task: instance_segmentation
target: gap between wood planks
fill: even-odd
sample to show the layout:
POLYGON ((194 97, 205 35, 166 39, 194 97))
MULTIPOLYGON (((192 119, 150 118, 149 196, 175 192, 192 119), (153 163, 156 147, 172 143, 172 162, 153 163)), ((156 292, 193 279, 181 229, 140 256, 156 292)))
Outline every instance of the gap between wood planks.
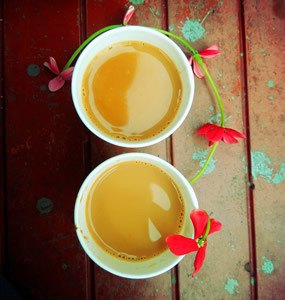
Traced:
POLYGON ((241 67, 241 90, 243 103, 243 116, 245 128, 247 139, 245 143, 246 150, 247 164, 248 183, 247 190, 247 213, 248 225, 249 247, 250 281, 253 277, 254 281, 254 286, 249 281, 250 287, 251 299, 258 299, 258 289, 257 270, 256 247, 255 226, 254 203, 254 196, 253 192, 254 188, 252 173, 251 149, 250 130, 250 123, 249 118, 250 114, 249 110, 248 87, 248 79, 247 58, 246 35, 245 20, 244 1, 241 1, 240 4, 239 21, 240 25, 240 44, 241 52, 245 54, 240 57, 241 67))

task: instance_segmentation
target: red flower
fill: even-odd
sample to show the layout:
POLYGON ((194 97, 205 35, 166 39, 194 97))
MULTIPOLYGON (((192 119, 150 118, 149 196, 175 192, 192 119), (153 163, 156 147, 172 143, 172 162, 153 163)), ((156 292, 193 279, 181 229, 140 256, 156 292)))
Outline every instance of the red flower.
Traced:
POLYGON ((223 140, 225 143, 232 144, 238 143, 238 140, 235 138, 241 138, 245 139, 246 137, 245 135, 233 129, 229 128, 225 128, 214 124, 208 123, 204 125, 199 129, 198 129, 197 133, 201 135, 205 135, 206 137, 209 141, 210 147, 213 143, 223 140))
POLYGON ((69 81, 71 80, 74 67, 71 67, 61 72, 59 70, 57 63, 53 57, 49 57, 49 62, 44 62, 44 66, 45 66, 55 74, 58 75, 58 76, 51 80, 49 82, 48 86, 49 90, 53 92, 58 90, 64 85, 65 81, 69 81))
POLYGON ((124 16, 123 23, 123 25, 127 25, 129 21, 133 15, 135 11, 135 8, 132 4, 128 9, 124 16))
POLYGON ((201 209, 195 209, 190 213, 190 217, 194 227, 194 239, 188 238, 181 235, 171 235, 166 238, 166 242, 171 252, 177 255, 184 255, 191 252, 197 251, 194 263, 194 270, 192 274, 193 278, 201 268, 203 264, 205 258, 207 243, 207 236, 212 233, 221 230, 222 224, 218 221, 209 217, 207 213, 201 209))
MULTIPOLYGON (((215 56, 220 54, 220 52, 217 45, 213 45, 200 51, 199 54, 202 58, 210 58, 215 57, 215 56)), ((192 55, 189 59, 190 64, 193 65, 193 70, 195 75, 200 79, 204 77, 205 75, 202 69, 196 60, 192 58, 192 55)))

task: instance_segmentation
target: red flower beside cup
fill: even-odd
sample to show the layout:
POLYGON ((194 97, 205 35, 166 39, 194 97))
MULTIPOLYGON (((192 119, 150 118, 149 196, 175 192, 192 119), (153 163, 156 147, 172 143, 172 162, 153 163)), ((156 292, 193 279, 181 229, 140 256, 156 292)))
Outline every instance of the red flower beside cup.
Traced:
POLYGON ((222 141, 228 144, 234 144, 239 142, 236 138, 241 138, 245 139, 246 137, 245 135, 233 129, 229 128, 222 127, 215 124, 207 123, 201 127, 197 132, 200 135, 205 135, 205 136, 209 141, 209 146, 211 146, 216 142, 222 141))
POLYGON ((207 237, 214 232, 221 230, 222 224, 218 221, 209 217, 205 211, 201 209, 194 209, 190 214, 190 218, 193 224, 194 228, 194 239, 189 238, 181 235, 171 235, 166 238, 166 242, 171 252, 178 256, 188 254, 188 253, 197 251, 194 263, 194 270, 192 274, 193 278, 201 268, 205 259, 207 243, 207 237))

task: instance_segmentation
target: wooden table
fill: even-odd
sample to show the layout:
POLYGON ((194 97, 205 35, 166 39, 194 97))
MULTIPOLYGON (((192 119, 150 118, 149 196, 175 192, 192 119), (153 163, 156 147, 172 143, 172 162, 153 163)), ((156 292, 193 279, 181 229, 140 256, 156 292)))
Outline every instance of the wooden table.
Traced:
MULTIPOLYGON (((234 297, 241 299, 285 299, 284 270, 284 196, 285 192, 284 123, 285 117, 284 92, 285 6, 282 0, 239 1, 161 0, 34 1, 6 0, 1 7, 1 48, 0 123, 1 129, 0 158, 1 173, 0 180, 1 195, 0 210, 0 261, 1 271, 19 293, 26 299, 226 299, 234 297), (223 223, 223 230, 210 238, 206 260, 202 269, 195 278, 191 277, 194 255, 187 255, 176 269, 149 280, 128 280, 109 274, 92 263, 85 254, 78 241, 73 224, 73 210, 77 192, 86 175, 99 163, 117 154, 133 150, 111 146, 93 135, 83 126, 73 107, 69 82, 59 92, 48 92, 47 83, 53 77, 43 68, 43 62, 53 55, 62 67, 81 41, 98 29, 110 24, 120 23, 130 2, 135 3, 136 13, 130 23, 167 29, 191 40, 192 45, 199 50, 216 43, 223 54, 206 62, 224 101, 226 112, 226 126, 245 132, 248 138, 235 145, 220 144, 208 173, 193 185, 201 206, 223 223)), ((207 83, 196 78, 196 88, 193 107, 186 120, 171 138, 154 146, 138 150, 156 155, 169 161, 188 178, 194 176, 209 150, 206 140, 196 135, 195 131, 201 124, 219 119, 218 109, 207 83)))

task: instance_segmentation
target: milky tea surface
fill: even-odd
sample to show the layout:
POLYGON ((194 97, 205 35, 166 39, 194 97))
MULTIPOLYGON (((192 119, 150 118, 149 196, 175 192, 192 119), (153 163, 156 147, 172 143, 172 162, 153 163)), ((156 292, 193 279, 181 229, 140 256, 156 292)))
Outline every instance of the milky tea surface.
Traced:
POLYGON ((183 221, 184 213, 184 207, 179 189, 170 177, 159 168, 151 164, 138 161, 132 161, 130 162, 121 162, 105 171, 93 184, 88 196, 86 203, 85 211, 88 229, 93 239, 99 246, 112 255, 125 260, 136 261, 151 258, 164 252, 167 248, 165 241, 166 237, 171 234, 176 234, 180 232, 183 221))
POLYGON ((181 103, 182 91, 182 83, 179 73, 171 59, 162 51, 153 45, 139 41, 125 41, 127 42, 116 43, 111 46, 100 51, 93 59, 88 66, 84 74, 82 84, 82 94, 83 104, 89 118, 99 129, 109 136, 120 140, 137 141, 141 141, 156 135, 165 129, 174 118, 181 103))

